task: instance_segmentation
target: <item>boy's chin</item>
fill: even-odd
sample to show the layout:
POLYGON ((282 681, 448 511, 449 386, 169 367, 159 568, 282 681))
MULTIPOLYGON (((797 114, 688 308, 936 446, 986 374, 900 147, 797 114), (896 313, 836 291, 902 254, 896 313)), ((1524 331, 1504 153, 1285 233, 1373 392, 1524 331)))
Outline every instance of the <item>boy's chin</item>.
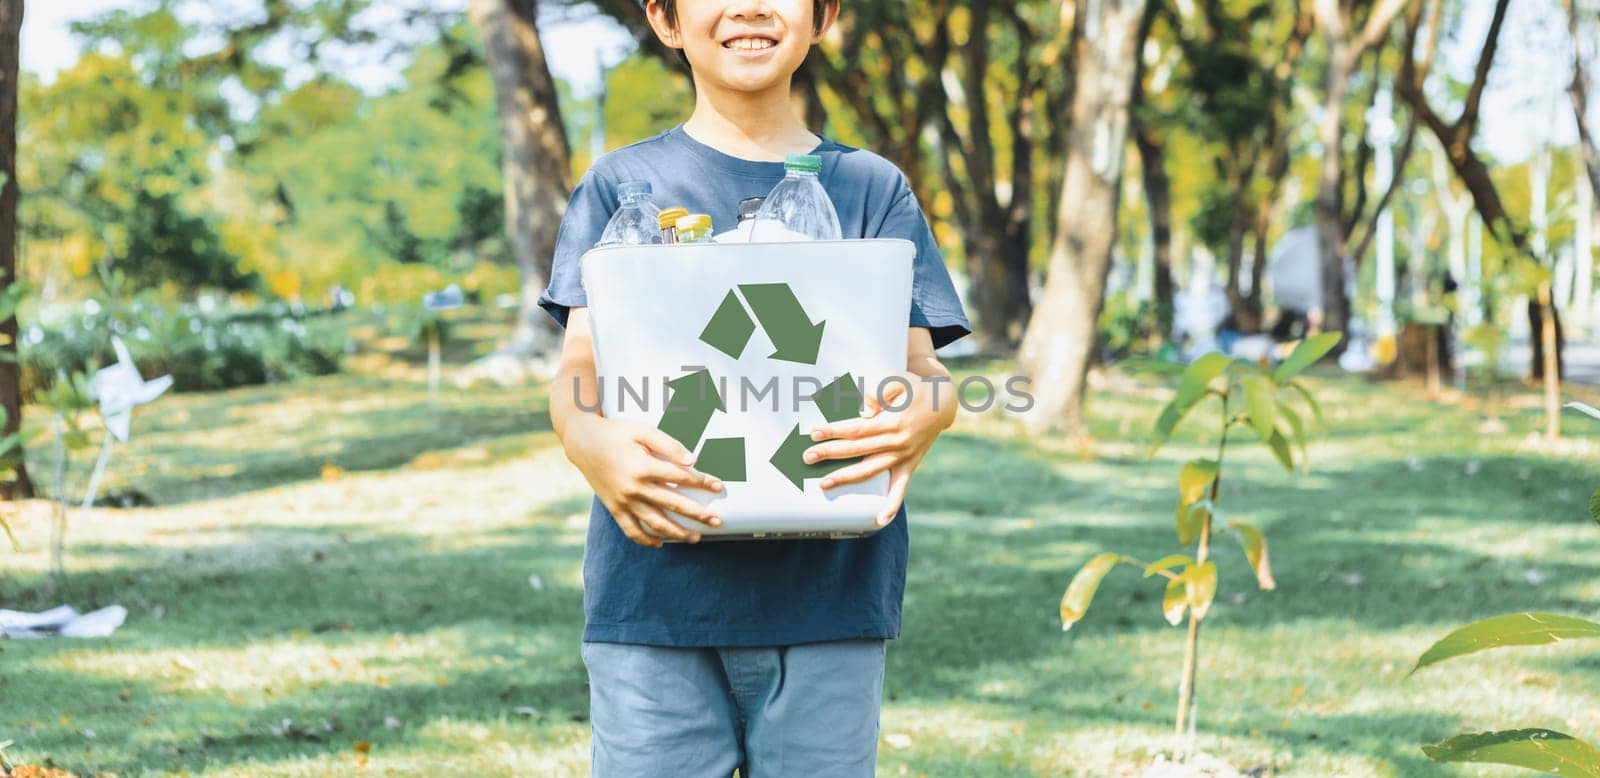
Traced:
POLYGON ((785 87, 789 77, 778 68, 762 68, 760 72, 720 72, 710 79, 712 87, 727 91, 743 93, 761 93, 785 87))

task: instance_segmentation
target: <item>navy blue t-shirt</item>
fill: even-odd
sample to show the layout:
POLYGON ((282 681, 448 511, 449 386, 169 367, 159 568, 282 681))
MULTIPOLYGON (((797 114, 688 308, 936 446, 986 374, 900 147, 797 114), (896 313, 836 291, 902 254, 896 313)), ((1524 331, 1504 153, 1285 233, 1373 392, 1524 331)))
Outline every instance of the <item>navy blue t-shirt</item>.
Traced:
MULTIPOLYGON (((642 547, 627 539, 599 499, 592 502, 583 568, 586 641, 676 646, 784 645, 842 639, 898 637, 908 554, 908 526, 904 505, 890 525, 865 538, 721 541, 642 547)), ((765 195, 785 176, 782 162, 751 161, 723 153, 690 137, 680 126, 598 158, 574 188, 560 227, 550 284, 538 303, 565 327, 569 307, 588 305, 579 281, 579 257, 596 243, 617 205, 619 184, 633 179, 651 183, 657 205, 710 214, 718 233, 735 226, 740 199, 765 195)), ((909 325, 928 328, 937 348, 972 331, 939 249, 912 189, 900 169, 879 155, 825 139, 812 153, 823 156, 820 180, 837 209, 844 238, 904 238, 917 245, 909 325)))

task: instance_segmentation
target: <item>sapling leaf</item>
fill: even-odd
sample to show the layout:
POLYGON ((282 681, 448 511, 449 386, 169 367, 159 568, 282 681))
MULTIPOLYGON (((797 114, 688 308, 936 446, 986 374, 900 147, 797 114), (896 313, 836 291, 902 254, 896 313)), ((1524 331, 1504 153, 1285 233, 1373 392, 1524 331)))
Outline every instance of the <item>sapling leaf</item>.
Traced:
POLYGON ((1187 585, 1187 600, 1193 616, 1197 620, 1203 619, 1214 601, 1217 587, 1217 570, 1214 563, 1208 561, 1202 564, 1190 566, 1185 573, 1187 585))
POLYGON ((1288 424, 1288 436, 1292 442, 1300 448, 1302 463, 1309 463, 1309 450, 1304 425, 1298 413, 1294 411, 1288 403, 1278 402, 1277 409, 1282 420, 1288 424))
POLYGON ((1179 504, 1175 516, 1175 524, 1180 544, 1184 546, 1193 545, 1198 539, 1206 520, 1213 516, 1212 510, 1213 504, 1207 498, 1191 504, 1179 504))
POLYGON ((1462 762, 1509 765, 1572 778, 1600 778, 1600 748, 1561 732, 1542 729, 1522 729, 1461 735, 1432 746, 1423 746, 1422 750, 1432 760, 1443 763, 1462 762))
POLYGON ((1252 426, 1263 441, 1268 441, 1275 430, 1276 404, 1271 381, 1263 375, 1251 375, 1243 379, 1242 384, 1244 388, 1248 415, 1252 426))
POLYGON ((1181 377, 1174 403, 1185 411, 1203 398, 1211 382, 1225 370, 1231 362, 1229 358, 1218 352, 1209 352, 1199 357, 1185 369, 1181 377))
POLYGON ((1170 625, 1176 626, 1183 622, 1184 612, 1188 605, 1187 598, 1188 580, 1185 575, 1181 575, 1168 581, 1164 592, 1162 604, 1163 615, 1170 625))
POLYGON ((1216 479, 1218 472, 1218 463, 1214 460, 1201 458, 1188 461, 1181 467, 1179 479, 1181 502, 1192 503, 1202 498, 1216 479))
POLYGON ((1293 457, 1287 440, 1280 431, 1274 429, 1271 434, 1266 440, 1266 444, 1271 450, 1276 459, 1290 472, 1295 471, 1293 457))
POLYGON ((1208 491, 1217 478, 1219 465, 1214 459, 1195 459, 1185 463, 1181 468, 1179 478, 1180 496, 1175 515, 1175 523, 1180 543, 1186 546, 1194 543, 1205 520, 1209 515, 1210 503, 1205 499, 1208 491), (1206 502, 1206 507, 1195 510, 1197 503, 1206 502))
POLYGON ((1164 407, 1158 419, 1151 447, 1147 456, 1153 456, 1158 449, 1168 441, 1185 414, 1187 410, 1180 410, 1175 402, 1171 402, 1164 407))
POLYGON ((1317 429, 1325 429, 1325 421, 1319 405, 1309 391, 1301 383, 1296 382, 1289 384, 1289 388, 1296 391, 1302 396, 1313 415, 1313 420, 1317 429))
POLYGON ((1249 563, 1257 578, 1258 586, 1261 590, 1273 590, 1276 585, 1271 571, 1266 542, 1263 534, 1252 525, 1231 520, 1229 526, 1237 536, 1249 563))
POLYGON ((1274 381, 1281 385, 1292 379, 1306 368, 1313 364, 1327 354, 1340 341, 1341 332, 1325 332, 1301 341, 1290 355, 1277 368, 1273 376, 1274 381))
POLYGON ((1070 583, 1064 594, 1060 604, 1060 613, 1063 631, 1069 630, 1074 624, 1084 616, 1097 589, 1104 577, 1123 557, 1117 553, 1105 552, 1093 557, 1079 570, 1070 583))
POLYGON ((1168 570, 1181 564, 1193 564, 1193 559, 1186 555, 1170 555, 1146 566, 1144 573, 1144 577, 1150 577, 1156 575, 1162 571, 1168 570))
POLYGON ((1600 638, 1600 623, 1570 616, 1542 613, 1514 613, 1477 621, 1455 630, 1429 648, 1419 659, 1412 673, 1430 665, 1452 658, 1484 650, 1503 647, 1549 645, 1569 639, 1588 638, 1600 638))

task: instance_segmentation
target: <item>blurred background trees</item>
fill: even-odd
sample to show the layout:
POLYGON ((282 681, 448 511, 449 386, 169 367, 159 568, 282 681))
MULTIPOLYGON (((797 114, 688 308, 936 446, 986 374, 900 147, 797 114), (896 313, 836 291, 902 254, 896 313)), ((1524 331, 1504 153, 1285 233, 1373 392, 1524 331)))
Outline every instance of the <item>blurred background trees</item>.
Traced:
MULTIPOLYGON (((1219 297, 1225 338, 1354 327, 1355 363, 1405 362, 1400 331, 1425 326, 1462 355, 1467 328, 1488 326, 1534 353, 1529 375, 1543 375, 1543 330, 1584 343, 1592 307, 1595 204, 1600 187, 1591 92, 1600 9, 1592 0, 1302 0, 1286 4, 1256 0, 943 0, 852 3, 797 76, 796 108, 819 133, 881 153, 905 170, 964 289, 981 354, 1014 358, 1033 377, 1040 427, 1079 429, 1083 380, 1094 362, 1134 354, 1180 353, 1191 332, 1177 312, 1219 297), (1280 275, 1309 260, 1320 305, 1291 304, 1280 275), (1505 112, 1527 115, 1521 134, 1505 112)), ((131 292, 183 306, 205 298, 238 308, 277 303, 316 308, 349 291, 359 304, 408 303, 451 281, 506 312, 505 355, 537 362, 559 339, 533 301, 548 279, 551 245, 569 187, 597 155, 673 126, 691 110, 693 89, 677 56, 654 41, 634 0, 406 0, 241 0, 224 6, 189 0, 102 0, 73 21, 74 53, 52 72, 0 76, 17 94, 15 181, 0 198, 0 229, 18 189, 17 271, 35 290, 20 316, 43 323, 101 289, 97 267, 120 270, 131 292)), ((1482 355, 1445 364, 1487 365, 1482 355)))

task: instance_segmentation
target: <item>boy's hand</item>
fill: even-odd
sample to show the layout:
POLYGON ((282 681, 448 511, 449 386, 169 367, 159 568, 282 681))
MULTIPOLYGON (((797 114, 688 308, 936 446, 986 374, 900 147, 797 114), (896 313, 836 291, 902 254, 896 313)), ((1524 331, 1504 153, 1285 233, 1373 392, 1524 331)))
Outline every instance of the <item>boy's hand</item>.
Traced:
POLYGON ((720 480, 691 468, 695 456, 680 443, 657 428, 633 421, 582 413, 568 423, 564 441, 568 458, 582 473, 623 532, 632 542, 649 547, 662 547, 664 538, 693 543, 700 541, 700 533, 683 527, 666 516, 667 509, 715 528, 722 522, 710 509, 670 489, 669 485, 719 492, 724 488, 720 480))
POLYGON ((824 489, 865 480, 887 469, 891 475, 884 511, 875 519, 880 528, 892 521, 904 499, 911 476, 941 432, 954 422, 956 403, 949 381, 928 382, 915 372, 899 373, 913 387, 908 398, 905 383, 892 381, 885 389, 881 405, 874 392, 868 392, 862 417, 821 425, 812 431, 813 441, 827 441, 808 447, 803 458, 807 462, 864 457, 862 461, 840 468, 822 479, 820 485, 824 489), (884 405, 895 407, 901 410, 885 410, 884 405))

